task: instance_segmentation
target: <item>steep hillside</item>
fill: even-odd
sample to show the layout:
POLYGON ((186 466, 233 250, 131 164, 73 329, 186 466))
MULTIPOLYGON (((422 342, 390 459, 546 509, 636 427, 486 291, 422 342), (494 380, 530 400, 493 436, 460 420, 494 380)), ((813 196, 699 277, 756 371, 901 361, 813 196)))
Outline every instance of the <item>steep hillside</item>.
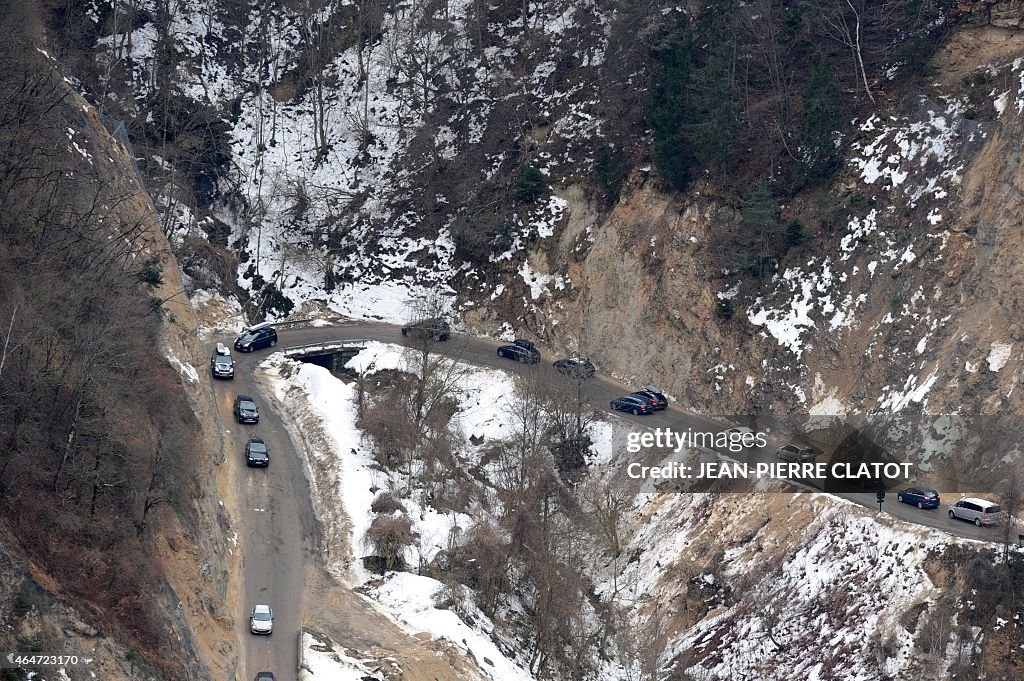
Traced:
POLYGON ((304 455, 316 481, 313 492, 325 530, 326 560, 339 579, 355 584, 408 631, 427 632, 440 644, 454 645, 494 681, 529 681, 546 678, 615 681, 665 681, 851 679, 1016 679, 1021 668, 1022 593, 1019 552, 1006 561, 1000 544, 961 540, 828 495, 781 493, 740 494, 659 492, 623 475, 622 464, 632 459, 618 443, 637 426, 612 416, 595 416, 586 429, 593 443, 586 480, 572 480, 549 439, 569 398, 562 383, 547 384, 536 374, 455 365, 449 370, 445 398, 426 408, 425 429, 411 433, 406 426, 423 373, 414 352, 373 342, 347 365, 355 372, 342 381, 323 368, 274 356, 262 364, 280 402, 315 442, 304 455))
MULTIPOLYGON (((196 323, 174 260, 125 146, 108 131, 97 112, 75 91, 48 50, 34 9, 24 3, 4 3, 2 35, 0 145, 2 151, 0 249, 0 427, 4 449, 0 459, 0 539, 4 546, 0 600, 3 649, 7 652, 75 654, 90 660, 69 668, 46 670, 56 678, 177 678, 186 671, 197 680, 231 667, 230 629, 224 627, 225 570, 214 565, 226 552, 217 524, 217 507, 198 473, 216 463, 201 445, 193 409, 203 405, 202 392, 186 387, 197 363, 196 323)), ((5 668, 4 678, 26 678, 22 672, 5 668)))
MULTIPOLYGON (((871 434, 943 492, 1016 493, 1023 346, 1019 330, 1021 141, 1024 130, 1024 16, 1017 1, 938 3, 896 2, 574 2, 238 0, 103 2, 47 4, 46 29, 75 90, 98 110, 123 120, 188 292, 209 317, 353 317, 401 321, 442 294, 461 329, 493 337, 529 336, 551 355, 588 354, 603 373, 630 383, 657 383, 686 409, 797 430, 827 450, 836 446, 827 416, 876 420, 871 434)), ((358 425, 353 414, 318 474, 324 476, 357 458, 370 481, 351 496, 370 505, 382 479, 408 495, 355 518, 326 519, 328 540, 354 536, 336 555, 348 560, 376 522, 378 568, 409 568, 419 548, 417 574, 360 579, 368 594, 412 627, 445 621, 449 638, 480 653, 482 674, 499 665, 515 678, 730 679, 893 678, 1011 679, 1019 675, 1020 562, 922 530, 892 525, 826 496, 629 495, 616 509, 615 546, 608 546, 554 461, 579 441, 534 442, 516 490, 500 489, 486 470, 504 450, 487 451, 448 422, 473 407, 451 398, 427 422, 419 408, 393 433, 394 409, 358 425), (447 554, 414 544, 450 512, 447 554), (431 476, 417 488, 413 468, 431 476)), ((381 376, 386 405, 407 403, 416 371, 381 376)), ((189 319, 174 353, 180 372, 190 376, 189 319)), ((356 391, 315 376, 345 400, 356 391)), ((214 540, 204 551, 222 557, 226 547, 214 540)), ((197 510, 216 518, 208 497, 197 510)))
MULTIPOLYGON (((1020 410, 1020 358, 1018 260, 1020 146, 1022 97, 1020 41, 991 27, 964 33, 936 58, 937 78, 923 89, 914 88, 862 122, 833 192, 797 196, 781 214, 813 229, 813 242, 792 248, 769 279, 752 281, 731 267, 720 236, 741 221, 738 211, 709 198, 668 196, 640 182, 599 226, 581 261, 574 241, 549 251, 548 273, 564 273, 581 293, 576 299, 555 293, 540 302, 547 318, 561 322, 557 329, 585 329, 587 346, 603 368, 628 379, 659 381, 683 402, 710 413, 813 414, 881 413, 907 415, 919 445, 935 424, 912 415, 955 413, 1008 419, 1020 410), (974 52, 973 46, 997 34, 1005 38, 996 49, 974 52), (641 355, 614 351, 623 344, 650 348, 641 355), (731 318, 721 312, 726 300, 731 318)), ((989 451, 988 464, 1018 461, 1012 439, 989 451)))
POLYGON ((761 134, 785 118, 756 107, 771 101, 769 81, 748 81, 758 96, 718 144, 751 145, 716 157, 709 131, 719 120, 669 119, 698 154, 684 167, 666 161, 665 114, 675 68, 706 99, 719 54, 689 53, 686 41, 723 33, 733 44, 775 49, 739 9, 710 24, 722 7, 712 2, 702 11, 579 3, 363 2, 342 6, 280 1, 256 12, 240 4, 100 4, 76 17, 53 16, 52 29, 77 46, 66 57, 91 92, 125 119, 192 287, 237 295, 250 317, 284 314, 314 300, 341 314, 397 320, 407 315, 410 300, 433 288, 453 293, 466 326, 480 332, 532 334, 555 352, 586 351, 613 376, 657 381, 693 408, 720 413, 997 412, 1015 402, 1013 199, 1020 120, 1018 16, 1012 3, 963 3, 950 10, 931 7, 913 22, 866 5, 865 49, 858 63, 826 28, 851 17, 803 5, 786 23, 798 63, 780 62, 794 82, 783 91, 801 127, 761 134), (618 353, 621 344, 645 346, 645 353, 618 353), (799 67, 820 56, 819 72, 799 67))

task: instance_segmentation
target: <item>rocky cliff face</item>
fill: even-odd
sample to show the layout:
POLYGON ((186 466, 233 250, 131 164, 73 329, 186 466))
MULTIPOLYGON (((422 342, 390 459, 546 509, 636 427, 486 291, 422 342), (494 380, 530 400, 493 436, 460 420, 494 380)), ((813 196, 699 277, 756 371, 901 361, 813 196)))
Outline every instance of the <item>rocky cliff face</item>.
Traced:
POLYGON ((969 24, 975 26, 983 26, 987 25, 1007 29, 1020 29, 1024 23, 1024 4, 1018 0, 982 0, 978 2, 961 2, 956 7, 956 11, 965 13, 969 24))

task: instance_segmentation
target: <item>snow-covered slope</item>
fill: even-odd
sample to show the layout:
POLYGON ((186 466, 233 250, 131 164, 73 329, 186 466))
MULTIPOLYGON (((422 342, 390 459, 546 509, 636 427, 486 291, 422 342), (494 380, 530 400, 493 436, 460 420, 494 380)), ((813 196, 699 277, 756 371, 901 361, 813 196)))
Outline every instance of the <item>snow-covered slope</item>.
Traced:
MULTIPOLYGON (((826 494, 694 494, 645 491, 621 479, 621 463, 628 455, 617 443, 623 432, 615 419, 591 426, 596 445, 589 480, 573 492, 591 519, 578 521, 589 537, 577 561, 593 585, 589 617, 608 629, 587 664, 602 679, 661 678, 799 680, 843 677, 871 681, 918 674, 937 679, 961 659, 965 638, 1010 619, 974 607, 950 566, 967 560, 992 565, 991 546, 952 538, 938 531, 908 525, 826 494)), ((330 483, 316 487, 318 513, 332 526, 331 514, 349 517, 351 532, 335 537, 349 548, 327 547, 337 575, 362 588, 386 613, 412 632, 425 631, 464 650, 495 680, 541 678, 525 654, 535 633, 523 624, 524 594, 505 593, 499 618, 481 613, 473 586, 441 580, 434 563, 439 555, 457 556, 473 525, 501 518, 500 501, 488 488, 486 445, 515 436, 512 381, 502 371, 472 370, 458 382, 459 405, 452 422, 460 438, 456 464, 460 470, 477 470, 484 492, 464 513, 438 510, 417 462, 390 470, 374 459, 375 443, 358 426, 356 389, 321 368, 273 358, 265 364, 284 408, 310 418, 330 436, 319 451, 307 451, 312 469, 328 466, 330 483), (400 498, 418 539, 405 551, 407 571, 376 575, 366 570, 358 557, 368 554, 367 531, 376 514, 371 507, 379 490, 390 490, 400 498)), ((349 364, 372 377, 411 369, 399 348, 374 343, 349 364)))

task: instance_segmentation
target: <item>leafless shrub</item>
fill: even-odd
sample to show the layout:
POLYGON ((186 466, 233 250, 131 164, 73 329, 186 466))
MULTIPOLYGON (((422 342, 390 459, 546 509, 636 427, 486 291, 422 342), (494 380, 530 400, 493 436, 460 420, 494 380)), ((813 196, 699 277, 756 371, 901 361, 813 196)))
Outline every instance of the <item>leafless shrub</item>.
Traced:
POLYGON ((510 574, 511 566, 508 543, 495 525, 485 520, 475 524, 469 529, 465 538, 466 554, 466 565, 471 568, 471 584, 477 595, 478 603, 482 611, 493 616, 502 595, 509 591, 511 583, 510 574))
POLYGON ((374 556, 381 558, 383 570, 401 570, 406 566, 405 555, 406 549, 414 545, 417 536, 412 530, 411 522, 408 517, 403 515, 397 516, 379 516, 374 519, 366 534, 366 541, 374 556))
POLYGON ((374 499, 371 505, 371 511, 380 514, 392 514, 396 512, 400 512, 404 513, 406 510, 403 504, 389 492, 380 492, 374 499))

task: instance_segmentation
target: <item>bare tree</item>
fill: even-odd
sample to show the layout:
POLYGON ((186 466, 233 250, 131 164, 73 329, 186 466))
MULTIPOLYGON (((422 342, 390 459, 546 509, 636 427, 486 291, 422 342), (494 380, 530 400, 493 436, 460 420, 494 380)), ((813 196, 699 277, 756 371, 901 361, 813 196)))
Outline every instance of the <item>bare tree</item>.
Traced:
POLYGON ((608 549, 614 557, 622 552, 622 536, 626 522, 625 513, 632 505, 632 496, 621 477, 614 474, 607 475, 592 475, 578 487, 577 492, 581 507, 597 532, 605 541, 608 549))
POLYGON ((1024 528, 1017 524, 1017 517, 1022 498, 1024 487, 1019 469, 1009 472, 1002 495, 1002 503, 1003 521, 1002 526, 1003 560, 1004 564, 1008 564, 1010 557, 1010 549, 1018 540, 1017 533, 1024 533, 1024 528))
POLYGON ((864 60, 864 53, 862 45, 863 17, 866 8, 862 0, 841 0, 830 0, 818 6, 819 16, 822 20, 820 28, 826 36, 840 43, 848 48, 865 92, 874 105, 875 99, 870 86, 864 60))

